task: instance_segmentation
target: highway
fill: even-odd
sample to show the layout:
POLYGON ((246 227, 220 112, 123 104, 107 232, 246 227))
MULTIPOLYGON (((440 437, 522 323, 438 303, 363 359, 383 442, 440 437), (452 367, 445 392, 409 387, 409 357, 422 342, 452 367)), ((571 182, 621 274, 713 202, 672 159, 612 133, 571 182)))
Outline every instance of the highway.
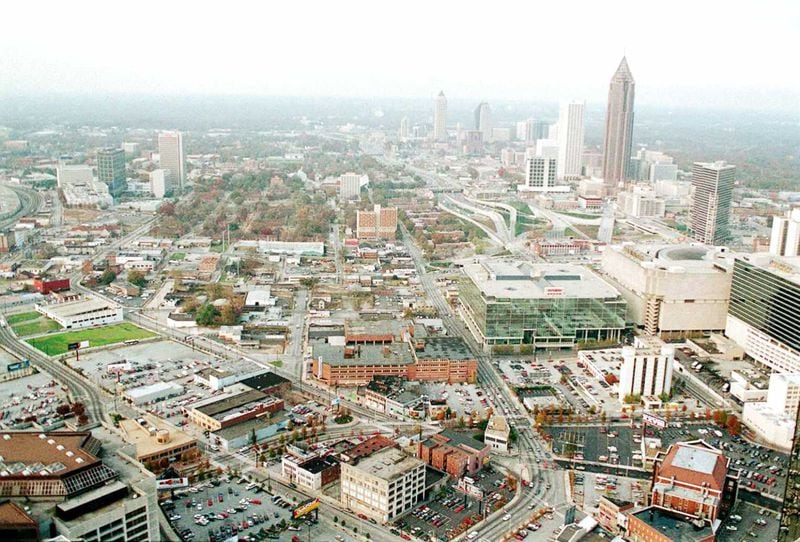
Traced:
POLYGON ((21 218, 35 213, 40 207, 42 203, 42 199, 40 194, 34 190, 19 186, 15 186, 5 185, 15 193, 19 199, 20 205, 16 211, 0 219, 0 229, 4 229, 13 225, 21 218))
POLYGON ((518 435, 516 445, 519 461, 521 478, 532 481, 530 488, 520 490, 514 500, 506 506, 500 515, 511 514, 511 519, 507 522, 495 520, 480 528, 482 538, 489 540, 499 540, 513 528, 523 523, 532 513, 531 506, 563 504, 564 494, 563 472, 540 468, 536 460, 545 457, 546 451, 544 446, 535 435, 533 426, 523 406, 515 395, 510 391, 494 368, 489 357, 483 353, 481 346, 477 344, 458 318, 454 316, 451 308, 434 282, 434 278, 426 269, 422 253, 414 243, 407 231, 403 228, 403 239, 415 263, 420 280, 427 297, 438 311, 440 317, 451 334, 460 335, 469 345, 478 360, 478 374, 479 380, 490 394, 499 410, 516 430, 518 435))

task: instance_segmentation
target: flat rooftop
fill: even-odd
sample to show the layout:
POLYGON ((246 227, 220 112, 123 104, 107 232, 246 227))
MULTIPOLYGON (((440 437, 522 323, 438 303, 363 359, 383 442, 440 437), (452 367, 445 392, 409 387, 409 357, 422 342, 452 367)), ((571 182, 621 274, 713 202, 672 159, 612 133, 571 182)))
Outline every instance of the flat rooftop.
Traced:
POLYGON ((321 341, 313 343, 313 353, 315 357, 330 365, 337 366, 380 365, 411 365, 414 361, 409 345, 405 343, 393 343, 385 345, 379 345, 366 344, 350 347, 334 345, 321 341), (346 351, 349 347, 353 351, 352 357, 346 357, 346 351))
POLYGON ((268 371, 243 379, 240 383, 256 390, 263 390, 291 382, 288 379, 270 371, 268 371))
POLYGON ((403 452, 395 448, 385 448, 361 459, 355 467, 368 474, 386 481, 391 481, 402 476, 411 469, 425 465, 422 461, 407 455, 403 452))
POLYGON ((698 526, 679 515, 670 513, 652 506, 631 514, 663 535, 675 542, 693 542, 707 538, 714 534, 710 526, 706 522, 702 528, 698 526))
POLYGON ((230 410, 246 408, 268 399, 270 397, 257 390, 250 390, 232 396, 226 397, 210 403, 197 407, 196 410, 208 416, 218 420, 223 419, 230 410))
POLYGON ((57 303, 45 305, 41 307, 49 313, 59 317, 66 318, 76 316, 87 313, 105 309, 114 309, 118 307, 101 299, 92 298, 83 300, 61 303, 57 303))
POLYGON ((415 352, 416 357, 423 360, 430 359, 467 360, 476 359, 466 342, 460 337, 429 337, 424 340, 424 350, 415 352))
POLYGON ((148 416, 146 419, 148 426, 144 428, 138 421, 131 419, 127 419, 119 421, 119 426, 122 431, 124 440, 128 442, 136 445, 137 457, 148 456, 152 454, 186 445, 196 441, 196 439, 175 427, 157 418, 148 416), (169 431, 169 441, 162 443, 158 442, 158 435, 149 431, 149 427, 153 428, 157 431, 169 431))
POLYGON ((470 264, 464 267, 464 271, 485 297, 500 299, 512 299, 593 298, 600 299, 617 298, 621 295, 617 290, 589 269, 575 264, 533 264, 521 261, 488 260, 477 264, 470 264))
POLYGON ((628 243, 621 245, 612 245, 605 248, 623 254, 628 258, 637 262, 644 267, 684 273, 698 273, 703 274, 724 273, 732 269, 733 257, 732 252, 699 244, 681 244, 677 245, 661 244, 637 244, 628 243))
POLYGON ((0 477, 63 477, 76 470, 83 469, 92 464, 100 464, 100 460, 84 449, 93 437, 90 432, 51 432, 46 434, 35 432, 0 432, 0 477))

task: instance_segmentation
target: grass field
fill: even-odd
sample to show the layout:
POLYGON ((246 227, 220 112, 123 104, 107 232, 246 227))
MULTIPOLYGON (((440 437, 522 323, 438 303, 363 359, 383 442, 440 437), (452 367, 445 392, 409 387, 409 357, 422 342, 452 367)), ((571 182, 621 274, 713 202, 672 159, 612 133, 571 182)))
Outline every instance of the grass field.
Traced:
POLYGON ((155 336, 155 334, 129 323, 120 323, 103 327, 78 330, 31 339, 27 341, 32 346, 48 355, 56 355, 68 352, 68 344, 83 341, 89 341, 89 347, 94 347, 120 343, 128 340, 149 338, 155 336))
POLYGON ((18 323, 32 320, 36 320, 42 316, 41 314, 35 311, 30 312, 26 312, 9 315, 5 318, 10 326, 18 323))
POLYGON ((182 252, 177 252, 170 255, 170 261, 180 261, 185 260, 186 256, 186 253, 182 252))
POLYGON ((12 328, 17 335, 21 337, 26 336, 42 334, 47 332, 61 329, 61 326, 53 320, 46 318, 42 318, 34 321, 29 321, 12 326, 12 328))

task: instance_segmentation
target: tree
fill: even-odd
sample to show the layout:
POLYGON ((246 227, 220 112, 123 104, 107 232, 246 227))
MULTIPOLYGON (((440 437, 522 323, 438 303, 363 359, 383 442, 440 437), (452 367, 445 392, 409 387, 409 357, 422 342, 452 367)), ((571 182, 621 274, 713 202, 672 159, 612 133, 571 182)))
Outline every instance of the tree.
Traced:
POLYGON ((214 325, 217 314, 217 310, 212 304, 207 303, 200 308, 197 312, 196 319, 197 324, 205 326, 214 325))
POLYGON ((111 268, 106 268, 101 275, 98 281, 99 284, 104 285, 108 285, 116 279, 116 274, 111 268))
POLYGON ((715 423, 725 428, 728 418, 728 414, 723 410, 719 409, 713 412, 712 418, 715 423))
POLYGON ((729 415, 726 423, 727 429, 730 435, 734 436, 739 434, 741 430, 741 423, 736 415, 729 415))
POLYGON ((72 404, 72 411, 76 416, 80 416, 85 413, 85 407, 83 403, 77 402, 72 404))
POLYGON ((71 411, 71 407, 69 405, 65 404, 60 404, 56 409, 56 413, 62 416, 64 416, 70 412, 71 411))
POLYGON ((137 270, 130 270, 127 275, 127 281, 132 284, 140 288, 144 288, 147 283, 144 272, 137 270))

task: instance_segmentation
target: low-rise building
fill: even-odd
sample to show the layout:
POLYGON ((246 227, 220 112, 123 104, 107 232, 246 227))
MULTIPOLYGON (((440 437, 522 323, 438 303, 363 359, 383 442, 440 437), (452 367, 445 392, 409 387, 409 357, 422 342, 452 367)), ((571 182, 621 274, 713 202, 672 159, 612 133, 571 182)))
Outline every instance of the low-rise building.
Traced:
POLYGON ((687 521, 684 516, 652 506, 628 515, 627 538, 631 542, 714 542, 715 534, 710 525, 702 522, 698 523, 687 521))
POLYGON ((170 467, 183 475, 186 471, 184 467, 193 464, 201 455, 196 439, 175 427, 168 424, 159 418, 150 416, 137 419, 127 419, 119 421, 119 426, 124 440, 136 446, 136 459, 143 464, 152 472, 157 474, 170 467))
POLYGON ((398 211, 396 207, 383 208, 379 205, 375 205, 373 211, 357 211, 357 238, 367 240, 395 239, 396 235, 398 211))
POLYGON ((484 441, 493 451, 508 452, 509 448, 511 433, 511 429, 504 416, 496 415, 492 415, 489 419, 484 434, 484 441))
POLYGON ((742 413, 742 422, 748 427, 762 440, 768 444, 784 450, 790 450, 795 434, 795 427, 797 414, 800 403, 800 374, 796 373, 789 374, 771 373, 769 380, 769 386, 766 396, 766 401, 754 401, 745 403, 742 413))
POLYGON ((467 474, 471 475, 477 472, 488 462, 490 448, 488 444, 476 440, 471 432, 461 432, 445 430, 422 441, 419 446, 418 451, 419 458, 424 462, 434 468, 447 473, 457 478, 467 474))
POLYGON ((189 418, 192 423, 209 431, 215 431, 244 422, 265 414, 272 414, 283 410, 284 402, 280 398, 269 396, 258 390, 250 390, 239 393, 228 394, 199 401, 188 409, 189 418))
POLYGON ((351 463, 341 463, 341 501, 343 506, 357 513, 363 514, 382 523, 389 521, 407 511, 422 499, 425 488, 425 464, 395 448, 386 448, 351 463))
POLYGON ((631 511, 634 507, 633 503, 614 498, 606 495, 601 495, 598 504, 598 510, 596 518, 600 526, 613 535, 625 531, 627 527, 627 513, 631 511))
POLYGON ((281 462, 282 475, 291 482, 303 489, 310 491, 317 491, 334 482, 340 478, 340 462, 335 456, 324 451, 324 453, 314 451, 310 452, 289 444, 281 462))
POLYGON ((129 389, 125 391, 125 397, 129 399, 133 404, 139 406, 149 404, 184 394, 184 390, 183 386, 174 382, 156 382, 156 383, 129 389))
POLYGON ((121 307, 99 298, 90 298, 71 302, 47 304, 36 304, 36 311, 57 322, 65 329, 74 329, 111 324, 123 321, 123 311, 121 307))

